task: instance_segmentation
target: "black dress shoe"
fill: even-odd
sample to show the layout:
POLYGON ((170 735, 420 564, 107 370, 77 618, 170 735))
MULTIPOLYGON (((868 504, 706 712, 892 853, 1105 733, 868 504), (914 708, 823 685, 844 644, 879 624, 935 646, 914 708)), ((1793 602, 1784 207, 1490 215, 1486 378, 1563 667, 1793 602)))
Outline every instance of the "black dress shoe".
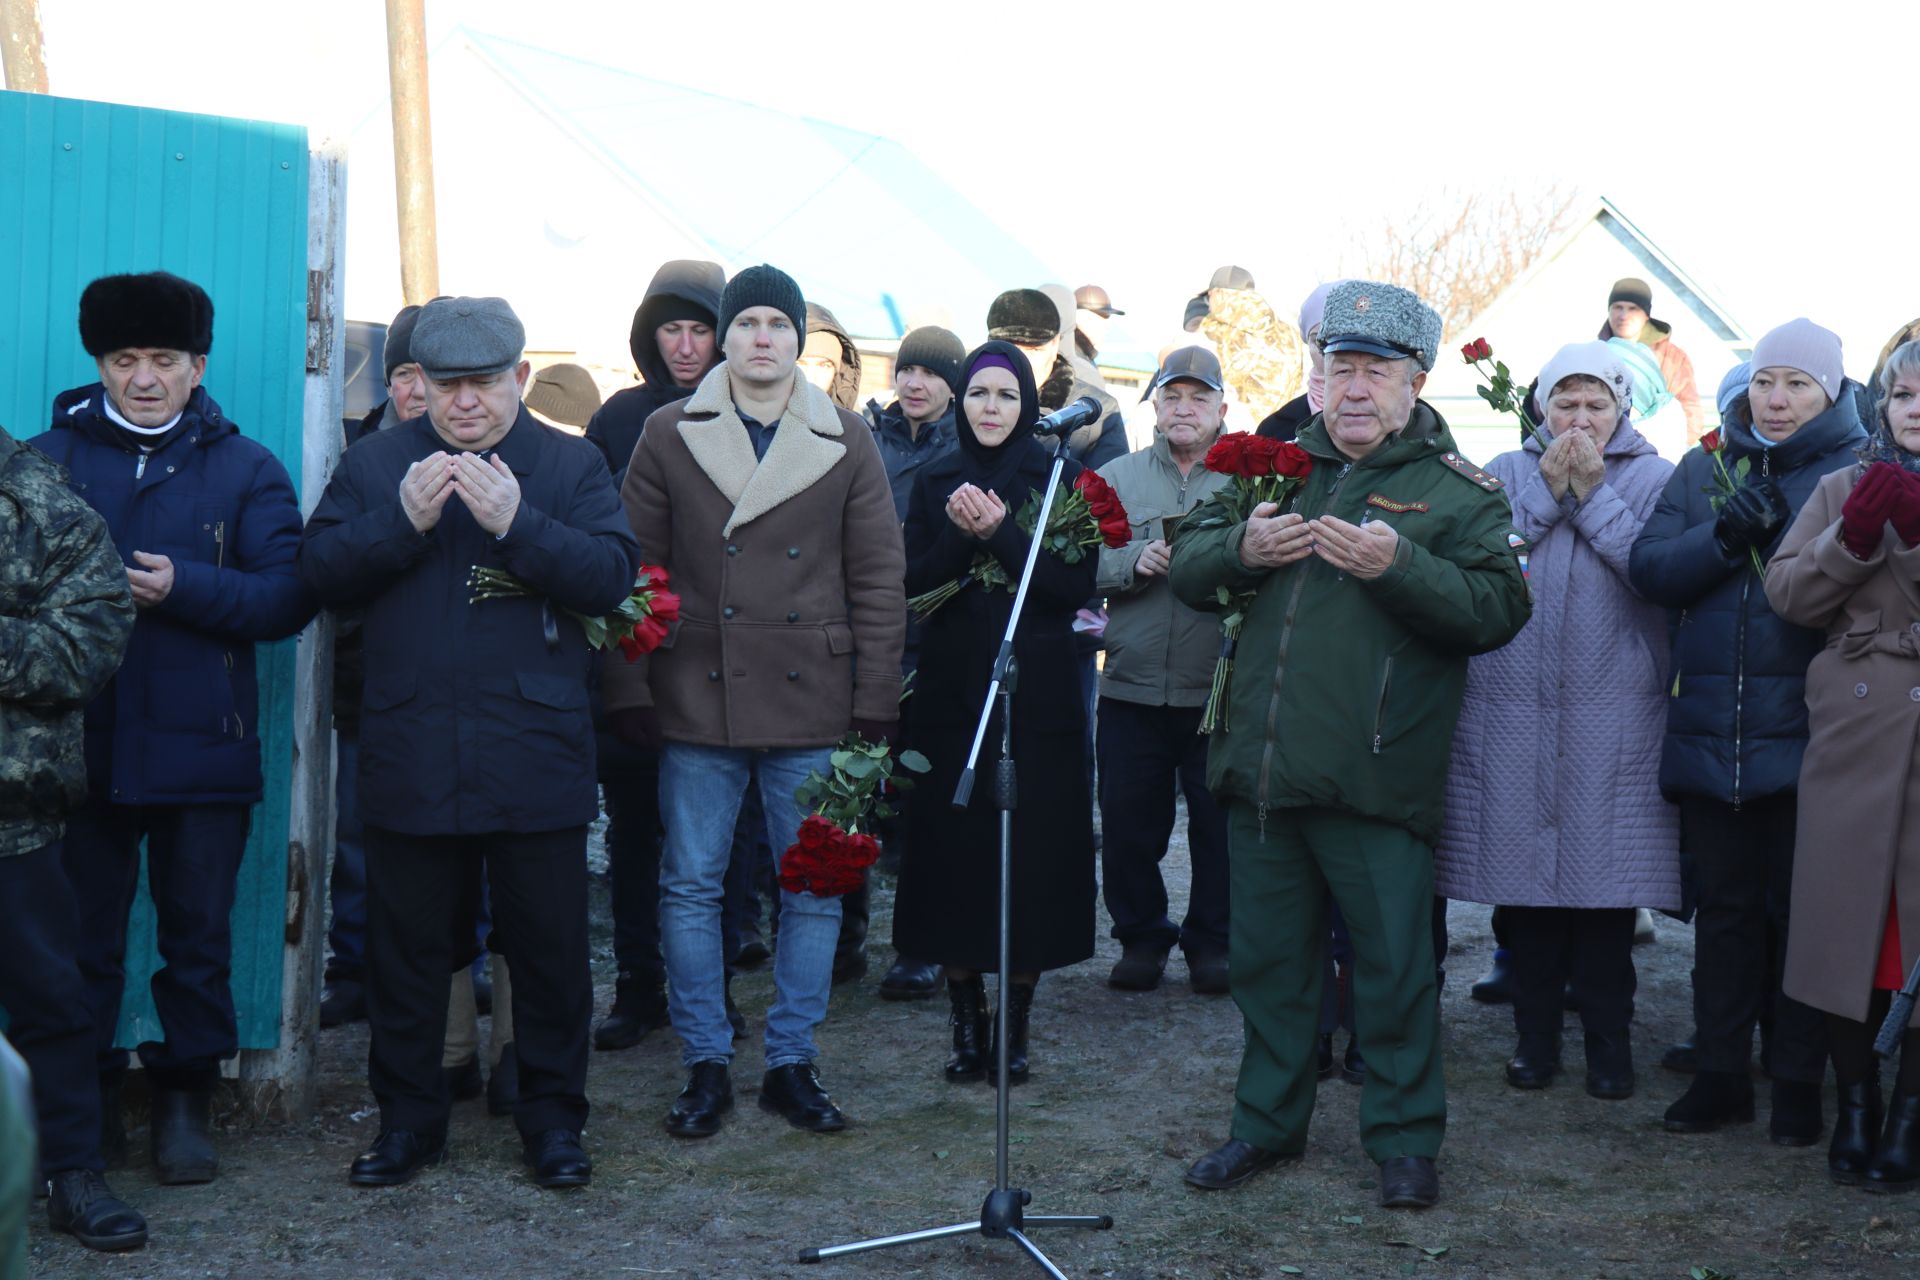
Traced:
POLYGON ((594 1047, 599 1050, 624 1050, 638 1045, 648 1034, 669 1024, 667 1001, 661 980, 623 973, 617 981, 614 1002, 607 1015, 593 1031, 594 1047))
POLYGON ((1260 1148, 1238 1139, 1229 1139, 1225 1144, 1194 1162, 1184 1175, 1184 1180, 1190 1185, 1200 1189, 1215 1190, 1229 1189, 1237 1186, 1283 1159, 1283 1153, 1260 1148))
POLYGON ((665 1117, 665 1128, 672 1136, 690 1138, 711 1136, 719 1131, 723 1114, 732 1108, 734 1099, 728 1064, 714 1060, 692 1064, 686 1084, 665 1117))
POLYGON ((1727 1124, 1751 1122, 1755 1115, 1752 1082, 1745 1073, 1697 1071, 1688 1089, 1665 1113, 1663 1124, 1668 1131, 1693 1133, 1714 1131, 1727 1124))
POLYGON ((346 978, 336 978, 326 983, 319 1009, 319 1025, 324 1029, 366 1019, 364 988, 361 982, 346 978))
POLYGON ((409 1182, 420 1169, 444 1161, 446 1151, 444 1135, 428 1135, 402 1130, 391 1130, 380 1133, 371 1148, 353 1161, 349 1173, 349 1183, 359 1186, 395 1186, 409 1182))
POLYGON ((1512 970, 1509 952, 1503 948, 1496 948, 1488 972, 1475 982, 1470 989, 1470 997, 1477 1002, 1499 1004, 1512 1002, 1512 970))
POLYGON ((105 1252, 115 1252, 142 1248, 148 1241, 147 1225, 143 1216, 115 1196, 100 1173, 85 1169, 59 1171, 51 1176, 48 1209, 49 1226, 54 1230, 67 1232, 89 1248, 105 1252))
POLYGON ((835 986, 856 980, 865 975, 870 964, 863 945, 862 947, 835 954, 830 981, 835 986))
POLYGON ((1769 1138, 1774 1144, 1791 1147, 1803 1147, 1815 1145, 1824 1130, 1820 1084, 1774 1079, 1771 1086, 1772 1102, 1769 1123, 1769 1138))
POLYGON ((1341 1069, 1341 1079, 1346 1083, 1357 1086, 1363 1085, 1366 1077, 1366 1064, 1357 1043, 1357 1035, 1351 1035, 1343 1057, 1341 1069))
POLYGON ((903 955, 899 957, 880 982, 877 992, 881 998, 892 1001, 929 999, 938 992, 943 967, 938 963, 915 960, 903 955))
POLYGON ((1543 1089, 1551 1083, 1560 1070, 1560 1048, 1556 1038, 1550 1036, 1522 1035, 1514 1055, 1505 1066, 1505 1079, 1510 1086, 1525 1090, 1543 1089))
POLYGON ((733 960, 734 967, 741 970, 754 970, 765 964, 771 957, 772 953, 761 934, 757 923, 743 938, 733 960))
POLYGON ((462 1063, 452 1067, 442 1067, 441 1072, 449 1099, 454 1102, 468 1101, 480 1097, 484 1091, 485 1083, 476 1052, 475 1056, 462 1063))
POLYGON ((845 1117, 820 1085, 814 1065, 805 1062, 791 1064, 766 1071, 758 1101, 761 1108, 781 1114, 794 1127, 817 1133, 837 1132, 847 1127, 845 1117))
POLYGON ((532 1179, 536 1185, 546 1188, 569 1188, 586 1186, 590 1183, 592 1166, 581 1145, 579 1135, 567 1129, 556 1128, 523 1139, 523 1158, 532 1171, 532 1179))
POLYGON ((1623 1100, 1632 1096, 1635 1088, 1635 1081, 1629 1033, 1625 1029, 1611 1033, 1587 1032, 1584 1038, 1587 1066, 1586 1089, 1590 1096, 1604 1100, 1623 1100))
POLYGON ((1378 1169, 1379 1202, 1382 1207, 1397 1208, 1425 1208, 1433 1206, 1439 1198, 1439 1182, 1433 1158, 1424 1156, 1401 1156, 1381 1162, 1378 1169))
POLYGON ((492 1116, 504 1116, 512 1114, 518 1101, 518 1075, 517 1056, 513 1042, 508 1042, 502 1049, 500 1059, 495 1065, 487 1086, 487 1109, 492 1116))

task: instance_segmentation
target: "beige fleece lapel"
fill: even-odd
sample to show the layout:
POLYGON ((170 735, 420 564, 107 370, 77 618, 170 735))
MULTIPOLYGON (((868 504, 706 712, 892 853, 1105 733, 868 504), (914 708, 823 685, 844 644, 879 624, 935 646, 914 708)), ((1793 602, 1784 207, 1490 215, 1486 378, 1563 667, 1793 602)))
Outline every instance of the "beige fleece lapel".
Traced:
POLYGON ((747 433, 734 406, 728 369, 724 363, 711 372, 687 403, 686 414, 715 414, 702 422, 683 418, 678 427, 697 464, 735 506, 721 534, 730 537, 734 530, 804 491, 827 474, 846 452, 838 439, 844 430, 830 400, 796 371, 794 392, 766 455, 757 465, 747 433))

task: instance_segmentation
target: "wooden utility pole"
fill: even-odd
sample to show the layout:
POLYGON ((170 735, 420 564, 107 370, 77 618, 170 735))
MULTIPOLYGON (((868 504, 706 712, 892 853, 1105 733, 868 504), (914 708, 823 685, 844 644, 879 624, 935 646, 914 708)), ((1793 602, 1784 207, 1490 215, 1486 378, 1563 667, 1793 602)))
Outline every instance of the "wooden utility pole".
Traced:
POLYGON ((425 0, 386 0, 402 297, 406 304, 423 304, 439 294, 436 229, 424 9, 425 0))
POLYGON ((44 45, 38 0, 0 0, 0 61, 4 66, 4 84, 7 89, 45 95, 49 90, 44 54, 44 45))

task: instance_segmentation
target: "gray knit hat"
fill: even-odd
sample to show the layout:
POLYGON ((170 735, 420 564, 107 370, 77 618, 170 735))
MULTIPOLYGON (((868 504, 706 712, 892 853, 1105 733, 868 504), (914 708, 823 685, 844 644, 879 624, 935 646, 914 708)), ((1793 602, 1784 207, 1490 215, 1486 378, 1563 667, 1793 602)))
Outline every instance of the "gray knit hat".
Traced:
POLYGON ((589 372, 582 366, 572 363, 559 363, 542 369, 535 374, 523 396, 527 407, 552 422, 568 427, 585 428, 602 403, 600 393, 589 372))
POLYGON ((770 306, 786 315, 803 343, 807 329, 807 305, 800 287, 790 275, 771 265, 762 264, 742 270, 729 281, 721 293, 718 312, 718 331, 723 342, 734 320, 741 311, 757 306, 770 306))
POLYGON ((1328 294, 1320 330, 1324 352, 1359 351, 1389 358, 1414 358, 1423 370, 1432 370, 1444 328, 1440 316, 1409 290, 1389 284, 1352 279, 1338 283, 1328 294))
POLYGON ((958 336, 942 327, 928 325, 911 330, 903 338, 894 359, 894 370, 916 365, 929 369, 957 390, 957 385, 966 351, 958 336))
POLYGON ((525 349, 524 326, 505 299, 496 297, 443 297, 425 304, 416 319, 409 343, 410 355, 430 380, 442 381, 500 373, 517 365, 525 349))
POLYGON ((1772 367, 1785 367, 1802 371, 1819 383, 1830 401, 1838 400, 1844 376, 1841 339, 1837 334, 1803 317, 1778 326, 1761 337, 1754 346, 1751 364, 1753 372, 1772 367))

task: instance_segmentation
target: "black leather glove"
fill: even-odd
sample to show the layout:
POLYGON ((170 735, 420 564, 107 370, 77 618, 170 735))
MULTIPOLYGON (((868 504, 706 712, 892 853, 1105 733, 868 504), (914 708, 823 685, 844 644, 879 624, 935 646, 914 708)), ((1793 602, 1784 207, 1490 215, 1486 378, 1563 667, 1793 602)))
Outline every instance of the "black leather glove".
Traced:
POLYGON ((1772 479, 1762 476, 1752 478, 1724 501, 1715 524, 1715 538, 1730 557, 1740 555, 1750 548, 1765 548, 1786 524, 1791 513, 1784 496, 1772 479))

